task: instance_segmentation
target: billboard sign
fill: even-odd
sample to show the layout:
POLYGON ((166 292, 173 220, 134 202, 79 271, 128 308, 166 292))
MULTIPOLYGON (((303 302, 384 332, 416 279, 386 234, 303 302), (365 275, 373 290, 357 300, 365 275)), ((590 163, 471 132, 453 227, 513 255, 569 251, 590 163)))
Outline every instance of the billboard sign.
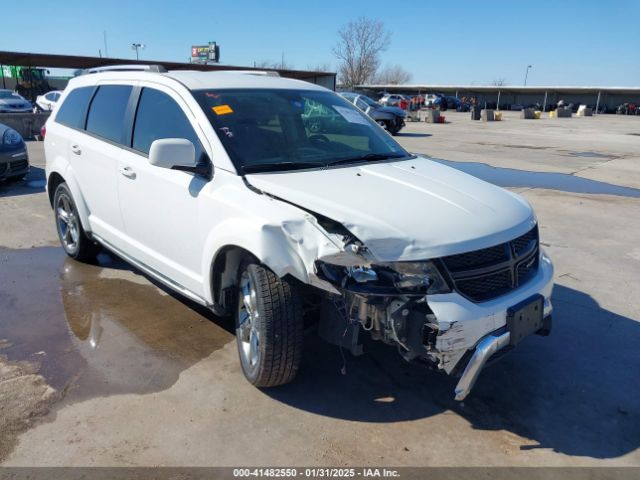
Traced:
POLYGON ((191 46, 191 55, 192 61, 207 61, 209 56, 209 46, 208 45, 204 46, 191 46))
POLYGON ((217 46, 216 42, 209 42, 209 45, 193 46, 191 48, 191 62, 198 63, 219 62, 219 46, 217 46))

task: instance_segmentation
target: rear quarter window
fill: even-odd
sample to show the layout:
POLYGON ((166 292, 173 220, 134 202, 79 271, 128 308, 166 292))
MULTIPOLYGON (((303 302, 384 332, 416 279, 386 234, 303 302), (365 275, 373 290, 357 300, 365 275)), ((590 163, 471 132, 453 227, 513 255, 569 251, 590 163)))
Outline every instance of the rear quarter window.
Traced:
POLYGON ((123 137, 125 125, 124 119, 132 89, 130 85, 105 85, 99 87, 91 103, 87 118, 86 131, 117 143, 123 143, 123 137))
POLYGON ((94 87, 82 87, 73 90, 69 93, 64 101, 59 107, 55 119, 56 122, 72 128, 83 128, 84 115, 88 104, 94 89, 94 87))

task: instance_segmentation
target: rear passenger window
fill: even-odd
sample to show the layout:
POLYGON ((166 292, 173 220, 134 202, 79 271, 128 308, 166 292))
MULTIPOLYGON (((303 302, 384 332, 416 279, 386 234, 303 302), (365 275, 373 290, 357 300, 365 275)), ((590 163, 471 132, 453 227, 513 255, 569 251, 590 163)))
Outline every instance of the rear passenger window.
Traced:
POLYGON ((122 143, 124 127, 124 118, 132 87, 121 85, 106 85, 99 87, 91 103, 87 120, 86 130, 101 137, 115 142, 122 143))
POLYGON ((168 95, 163 92, 149 88, 143 88, 137 110, 133 133, 132 148, 145 154, 149 153, 151 143, 157 139, 170 138, 183 138, 191 141, 195 145, 196 159, 201 160, 204 150, 186 115, 177 103, 168 95))
POLYGON ((83 128, 84 115, 89 101, 91 97, 94 87, 81 87, 70 92, 64 101, 59 107, 55 119, 56 122, 72 128, 83 128))

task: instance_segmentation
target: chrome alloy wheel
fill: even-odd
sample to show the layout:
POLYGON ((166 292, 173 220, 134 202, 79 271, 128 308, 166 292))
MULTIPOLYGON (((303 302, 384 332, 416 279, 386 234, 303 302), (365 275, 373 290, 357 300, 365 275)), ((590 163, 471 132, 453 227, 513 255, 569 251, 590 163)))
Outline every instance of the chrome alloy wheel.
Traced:
POLYGON ((79 220, 74 212, 72 201, 66 193, 62 193, 58 197, 56 208, 56 214, 58 233, 65 249, 69 252, 74 252, 78 248, 79 234, 79 220))
POLYGON ((241 274, 238 304, 238 326, 236 332, 240 347, 240 352, 243 357, 244 364, 252 369, 256 367, 260 359, 260 335, 258 327, 258 323, 260 315, 257 305, 257 295, 255 289, 248 272, 245 271, 241 274))

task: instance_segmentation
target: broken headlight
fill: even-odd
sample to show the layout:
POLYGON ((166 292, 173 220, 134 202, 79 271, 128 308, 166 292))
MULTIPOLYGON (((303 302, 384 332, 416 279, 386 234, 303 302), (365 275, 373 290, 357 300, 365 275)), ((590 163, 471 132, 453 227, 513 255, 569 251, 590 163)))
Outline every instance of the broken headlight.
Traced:
POLYGON ((426 294, 448 293, 451 291, 448 285, 433 262, 429 261, 423 261, 421 262, 398 262, 388 263, 384 265, 395 273, 392 279, 395 287, 399 290, 425 290, 426 294))
POLYGON ((353 266, 349 267, 334 265, 323 262, 317 262, 318 271, 325 279, 346 289, 364 293, 368 290, 375 291, 379 294, 409 293, 416 294, 426 294, 449 293, 451 290, 434 263, 430 261, 420 262, 393 262, 368 266, 353 266))

